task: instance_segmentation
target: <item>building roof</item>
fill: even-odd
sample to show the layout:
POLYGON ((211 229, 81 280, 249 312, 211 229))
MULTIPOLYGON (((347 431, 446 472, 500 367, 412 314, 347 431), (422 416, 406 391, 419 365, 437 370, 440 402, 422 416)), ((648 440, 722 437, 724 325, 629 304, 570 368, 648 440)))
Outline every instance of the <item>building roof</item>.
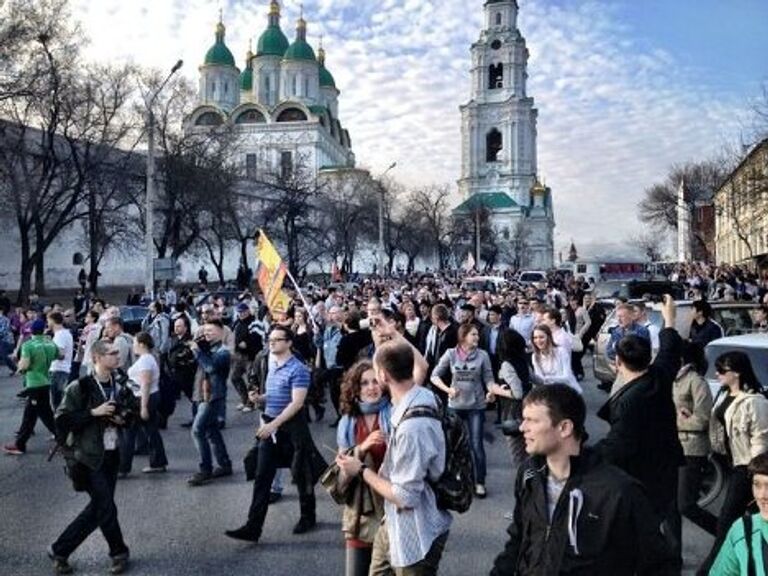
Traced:
POLYGON ((320 65, 319 74, 319 81, 320 87, 330 87, 335 88, 335 81, 333 77, 330 73, 325 66, 325 51, 321 44, 318 50, 317 58, 320 65))
POLYGON ((298 37, 288 48, 284 55, 284 59, 295 60, 301 60, 316 61, 316 57, 313 49, 306 41, 298 37))
POLYGON ((496 192, 494 193, 479 193, 473 195, 453 210, 455 212, 464 213, 473 211, 479 208, 484 208, 490 210, 508 209, 520 206, 508 195, 502 192, 496 192))
POLYGON ((204 63, 207 65, 222 65, 235 67, 235 60, 231 52, 226 45, 224 41, 225 32, 225 28, 222 22, 218 22, 216 29, 216 39, 214 44, 207 52, 205 56, 204 63))
POLYGON ((269 25, 259 38, 257 45, 257 51, 256 56, 283 56, 289 48, 289 43, 287 38, 282 31, 279 25, 269 25))

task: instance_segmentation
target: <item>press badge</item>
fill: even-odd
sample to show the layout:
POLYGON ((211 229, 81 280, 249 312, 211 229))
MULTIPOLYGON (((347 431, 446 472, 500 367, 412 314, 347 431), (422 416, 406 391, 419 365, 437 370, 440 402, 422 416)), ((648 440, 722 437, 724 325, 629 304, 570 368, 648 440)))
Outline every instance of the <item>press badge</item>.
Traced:
POLYGON ((116 428, 112 427, 107 427, 104 431, 103 438, 104 450, 116 450, 118 441, 118 433, 116 428))

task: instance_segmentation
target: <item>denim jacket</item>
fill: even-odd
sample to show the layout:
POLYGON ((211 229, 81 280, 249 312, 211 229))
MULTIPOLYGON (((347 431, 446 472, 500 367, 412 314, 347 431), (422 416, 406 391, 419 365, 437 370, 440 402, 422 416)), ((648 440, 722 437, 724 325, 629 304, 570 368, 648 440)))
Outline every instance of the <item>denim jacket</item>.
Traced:
POLYGON ((211 346, 211 349, 197 349, 196 358, 200 366, 209 382, 211 391, 210 401, 222 399, 226 398, 226 385, 229 374, 230 366, 230 351, 220 342, 211 346))
POLYGON ((616 326, 610 330, 610 339, 606 350, 606 354, 609 359, 614 360, 616 356, 616 346, 621 339, 625 336, 632 335, 651 341, 650 333, 646 327, 633 322, 630 326, 625 329, 620 326, 616 326))

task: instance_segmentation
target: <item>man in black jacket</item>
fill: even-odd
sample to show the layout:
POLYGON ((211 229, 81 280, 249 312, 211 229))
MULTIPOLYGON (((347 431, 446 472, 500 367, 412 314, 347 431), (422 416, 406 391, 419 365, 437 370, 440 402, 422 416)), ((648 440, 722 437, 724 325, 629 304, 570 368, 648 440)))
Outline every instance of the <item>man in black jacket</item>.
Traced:
POLYGON ((572 576, 618 576, 643 575, 664 576, 676 573, 670 562, 670 552, 660 531, 660 521, 651 509, 639 483, 617 468, 606 463, 596 451, 584 446, 586 406, 580 394, 565 385, 551 385, 533 389, 524 400, 522 431, 530 458, 519 470, 515 487, 516 503, 513 522, 508 529, 510 537, 503 552, 495 560, 490 576, 547 576, 565 574, 572 576))
POLYGON ((647 339, 633 335, 624 336, 616 346, 616 365, 618 377, 626 384, 615 393, 598 412, 598 416, 608 422, 611 428, 607 435, 597 446, 606 460, 622 469, 641 483, 645 488, 655 512, 664 520, 665 533, 676 541, 677 560, 681 566, 681 521, 676 502, 678 467, 684 464, 683 452, 677 434, 676 411, 672 398, 673 383, 681 365, 682 341, 675 329, 676 308, 671 296, 666 295, 661 309, 665 328, 659 333, 660 347, 655 360, 651 365, 651 345, 647 339))
POLYGON ((248 304, 242 302, 237 305, 236 310, 238 317, 234 325, 235 349, 232 357, 231 376, 231 381, 241 400, 236 409, 246 412, 252 411, 253 406, 248 398, 248 392, 245 378, 256 355, 264 346, 260 335, 250 328, 255 319, 248 304))

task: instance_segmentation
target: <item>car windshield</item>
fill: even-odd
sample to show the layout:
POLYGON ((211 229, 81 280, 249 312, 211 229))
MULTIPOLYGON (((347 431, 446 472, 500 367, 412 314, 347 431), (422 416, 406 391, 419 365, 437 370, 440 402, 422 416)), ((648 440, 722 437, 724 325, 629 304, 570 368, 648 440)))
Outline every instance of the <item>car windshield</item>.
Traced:
POLYGON ((522 273, 519 279, 522 282, 538 282, 543 280, 542 274, 538 273, 522 273))
POLYGON ((720 344, 716 341, 708 345, 705 352, 708 363, 708 367, 706 379, 717 381, 717 375, 715 369, 715 363, 718 357, 727 352, 738 351, 746 353, 749 357, 753 368, 758 379, 764 387, 768 387, 768 338, 766 338, 766 347, 748 347, 731 345, 724 343, 720 344))

